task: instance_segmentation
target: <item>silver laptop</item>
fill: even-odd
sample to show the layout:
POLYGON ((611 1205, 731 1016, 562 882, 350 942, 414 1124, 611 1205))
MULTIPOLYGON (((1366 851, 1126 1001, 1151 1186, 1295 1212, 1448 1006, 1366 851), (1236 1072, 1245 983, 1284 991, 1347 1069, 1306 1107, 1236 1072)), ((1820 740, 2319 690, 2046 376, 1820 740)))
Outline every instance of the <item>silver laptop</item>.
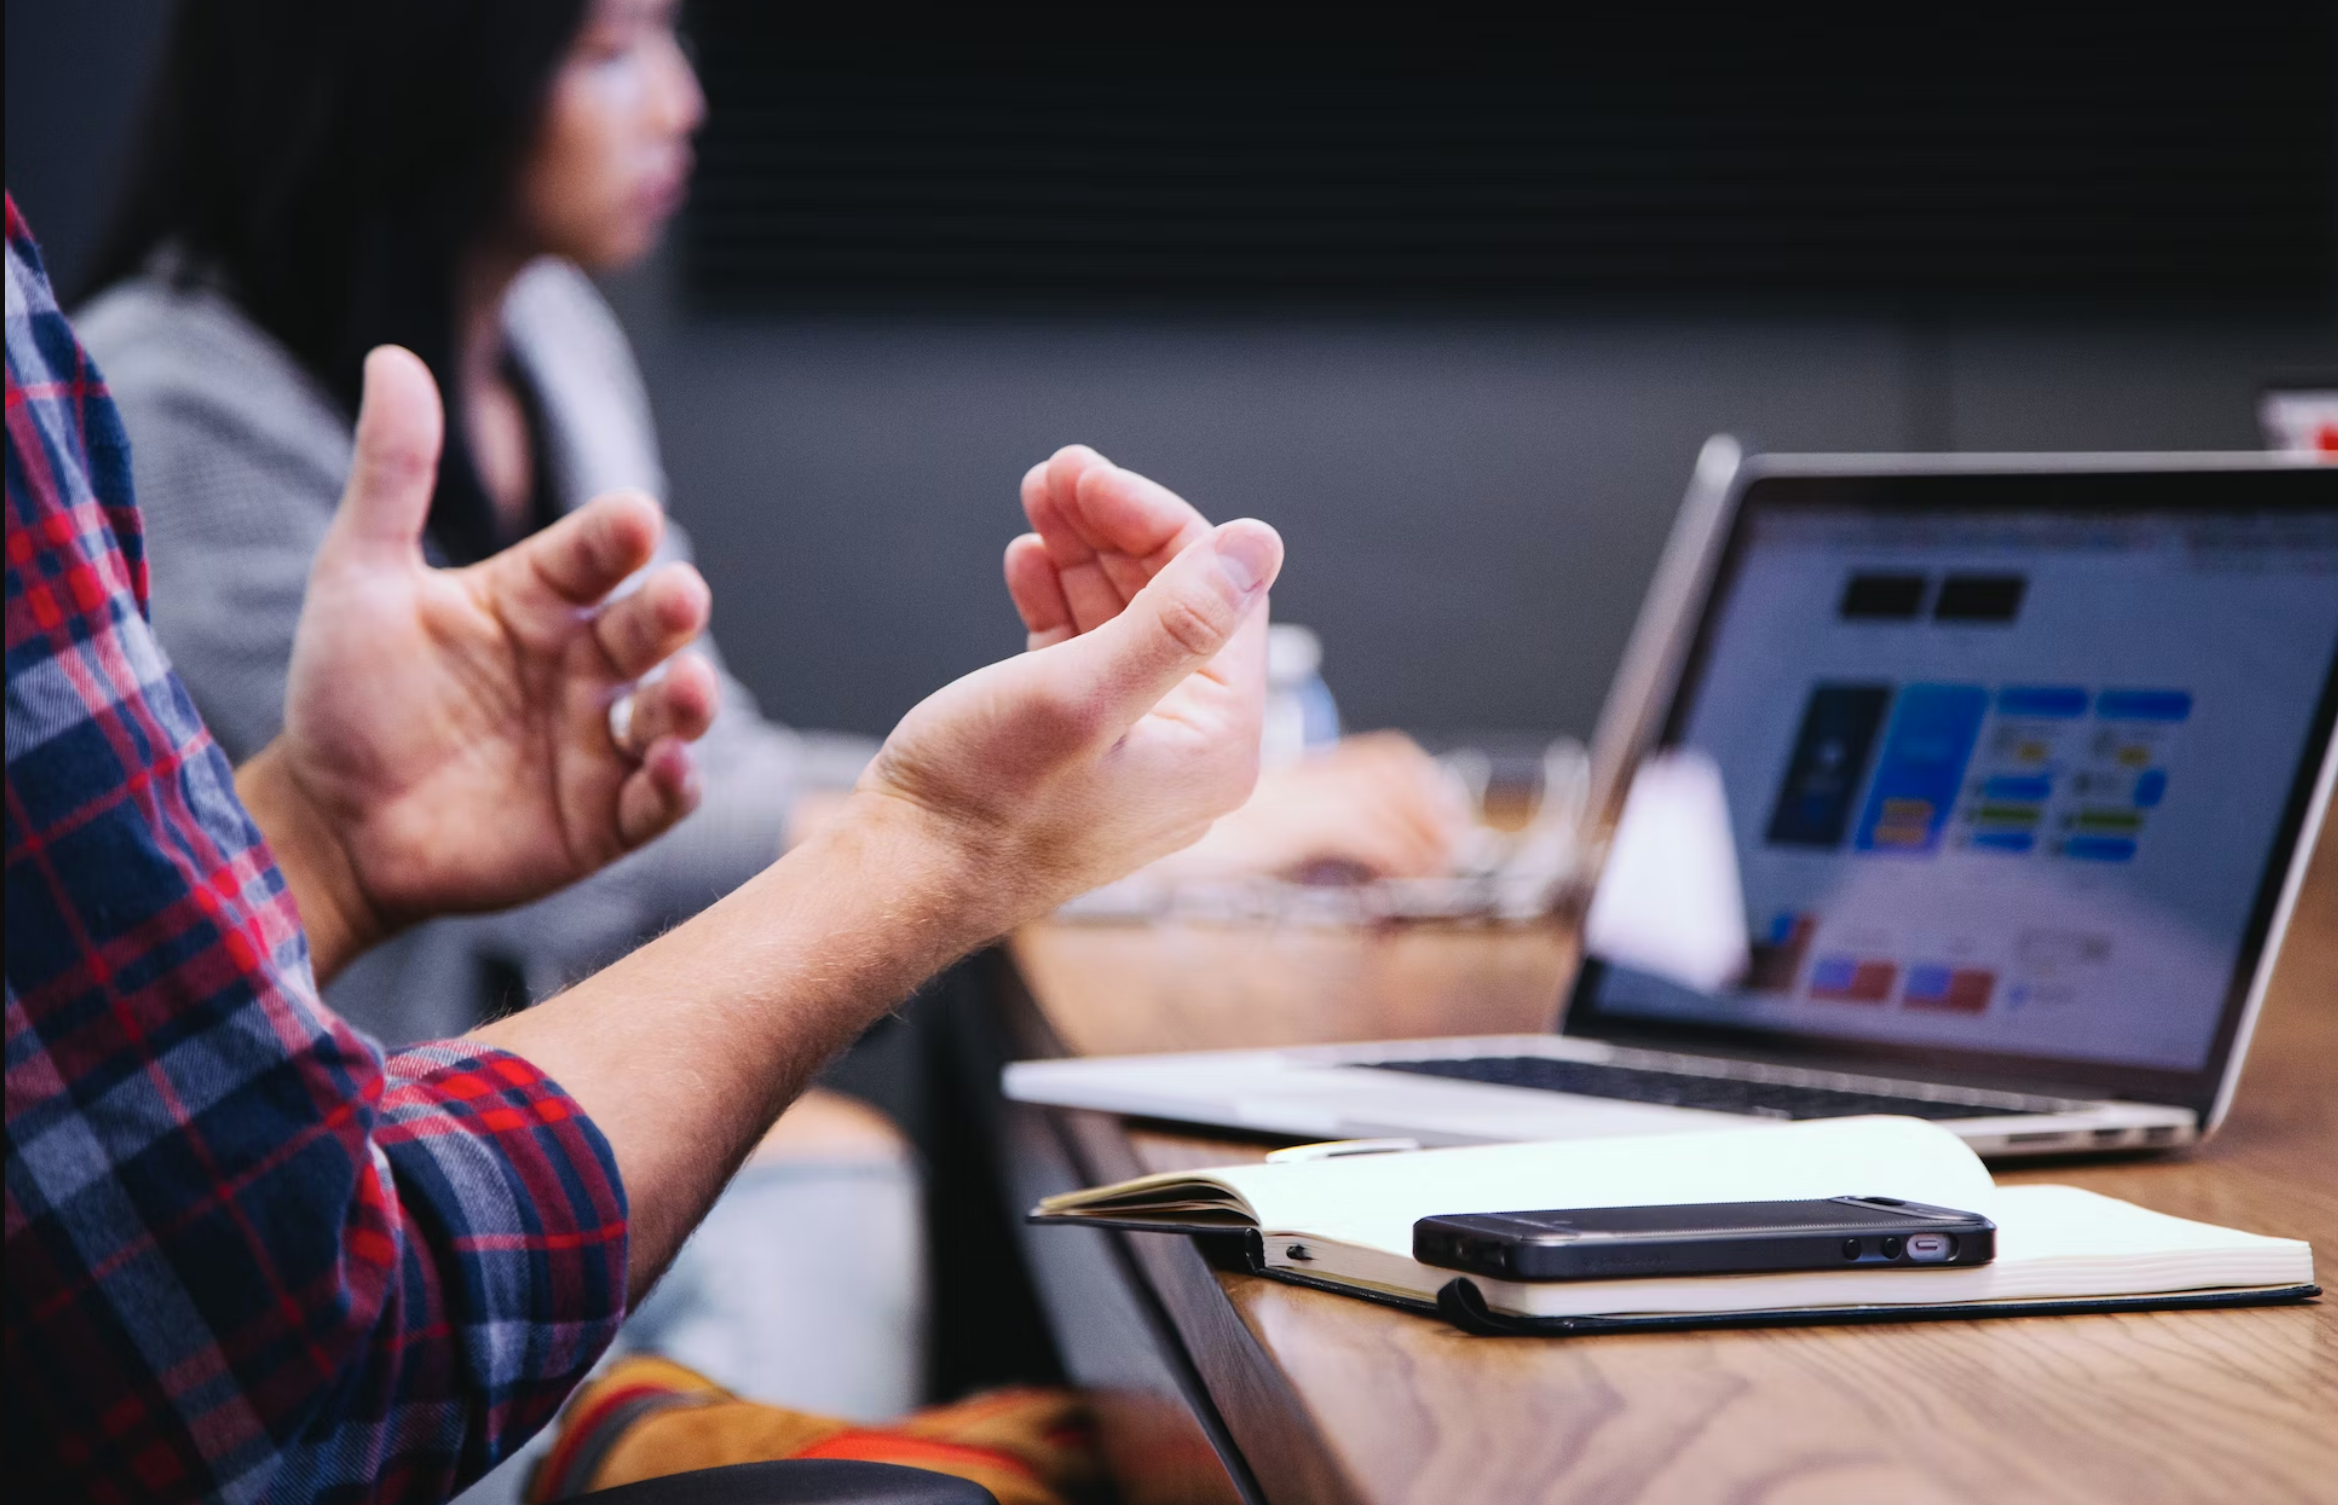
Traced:
POLYGON ((1400 1137, 1441 1144, 1669 1131, 1750 1115, 1789 1119, 1881 1112, 1933 1118, 1990 1156, 2166 1147, 2205 1138, 2224 1115, 2338 772, 2338 470, 2253 456, 1738 458, 1709 444, 1594 741, 1595 814, 1612 821, 1632 767, 1656 748, 1700 752, 1718 766, 1746 912, 1749 960, 1737 981, 1709 991, 1592 955, 1578 971, 1556 1034, 1017 1063, 1005 1073, 1010 1098, 1319 1139, 1400 1137))

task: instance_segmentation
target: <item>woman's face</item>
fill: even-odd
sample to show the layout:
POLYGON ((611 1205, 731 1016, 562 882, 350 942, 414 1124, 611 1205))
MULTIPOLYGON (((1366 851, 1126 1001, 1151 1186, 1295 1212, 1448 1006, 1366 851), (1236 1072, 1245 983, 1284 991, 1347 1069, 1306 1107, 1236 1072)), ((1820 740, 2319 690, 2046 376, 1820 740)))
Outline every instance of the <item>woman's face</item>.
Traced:
POLYGON ((606 269, 636 260, 653 247, 666 221, 682 204, 692 163, 691 137, 704 117, 704 97, 674 30, 679 0, 591 0, 585 21, 554 78, 536 139, 520 175, 519 227, 530 254, 559 254, 589 268, 606 269))

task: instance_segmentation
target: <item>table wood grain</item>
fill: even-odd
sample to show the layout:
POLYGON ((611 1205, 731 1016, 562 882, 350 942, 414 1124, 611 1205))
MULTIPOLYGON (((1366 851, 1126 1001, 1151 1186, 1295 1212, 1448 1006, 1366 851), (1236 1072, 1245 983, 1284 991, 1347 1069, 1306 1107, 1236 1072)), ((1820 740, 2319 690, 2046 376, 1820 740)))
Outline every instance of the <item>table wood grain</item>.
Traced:
MULTIPOLYGON (((1282 1502, 1774 1502, 2338 1502, 2338 1300, 2278 1308, 1560 1338, 1473 1339, 1434 1320, 1214 1267, 1185 1239, 1136 1235, 1125 1239, 1263 1496, 1282 1502)), ((1082 1054, 1547 1029, 1574 954, 1563 930, 1278 931, 1199 927, 1044 926, 1016 938, 1015 963, 1052 1037, 1082 1054)), ((2313 1241, 2325 1281, 2338 1254, 2338 837, 2323 840, 2230 1117, 2210 1144, 2175 1156, 2000 1168, 2005 1182, 2065 1181, 2175 1214, 2313 1241)), ((1070 1112, 1057 1122, 1092 1178, 1257 1158, 1260 1144, 1070 1112)))

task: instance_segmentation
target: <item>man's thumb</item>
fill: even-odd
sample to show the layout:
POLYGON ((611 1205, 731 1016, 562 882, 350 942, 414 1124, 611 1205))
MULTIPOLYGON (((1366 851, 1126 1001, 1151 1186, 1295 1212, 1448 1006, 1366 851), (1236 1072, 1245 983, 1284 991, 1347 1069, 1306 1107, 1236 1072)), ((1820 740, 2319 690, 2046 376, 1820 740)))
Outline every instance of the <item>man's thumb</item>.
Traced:
POLYGON ((443 415, 436 383, 422 359, 401 347, 385 345, 371 351, 365 361, 362 399, 356 429, 354 458, 333 529, 339 543, 365 550, 390 549, 409 551, 418 547, 434 492, 443 432, 443 415))
POLYGON ((1089 692, 1114 709, 1114 721, 1133 722, 1188 676, 1201 669, 1225 649, 1265 597, 1283 562, 1283 543, 1274 529, 1261 521, 1242 519, 1222 525, 1187 547, 1113 619, 1051 651, 1078 661, 1091 680, 1089 692))

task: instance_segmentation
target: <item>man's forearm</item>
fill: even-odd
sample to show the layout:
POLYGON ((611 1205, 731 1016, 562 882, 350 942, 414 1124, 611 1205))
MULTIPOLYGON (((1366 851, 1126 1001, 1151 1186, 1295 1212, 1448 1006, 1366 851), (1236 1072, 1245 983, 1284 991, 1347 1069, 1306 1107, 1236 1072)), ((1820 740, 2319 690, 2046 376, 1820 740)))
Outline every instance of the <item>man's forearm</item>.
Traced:
POLYGON ((762 1133, 834 1053, 931 974, 992 936, 1003 918, 983 902, 987 884, 919 831, 915 815, 885 797, 862 797, 787 857, 697 917, 560 996, 479 1030, 477 1039, 524 1056, 577 1098, 612 1144, 632 1211, 631 1285, 637 1297, 667 1262, 762 1133))
POLYGON ((1265 676, 1265 595, 1281 562, 1281 540, 1262 524, 1237 521, 1144 570, 1149 579, 1124 607, 1077 635, 975 672, 934 693, 904 717, 837 818, 768 870, 692 921, 561 996, 480 1031, 481 1040, 519 1053, 571 1092, 610 1140, 632 1211, 631 1287, 644 1291, 766 1127, 835 1051, 942 965, 1021 920, 1195 840, 1214 818, 1239 805, 1255 783, 1265 676))

